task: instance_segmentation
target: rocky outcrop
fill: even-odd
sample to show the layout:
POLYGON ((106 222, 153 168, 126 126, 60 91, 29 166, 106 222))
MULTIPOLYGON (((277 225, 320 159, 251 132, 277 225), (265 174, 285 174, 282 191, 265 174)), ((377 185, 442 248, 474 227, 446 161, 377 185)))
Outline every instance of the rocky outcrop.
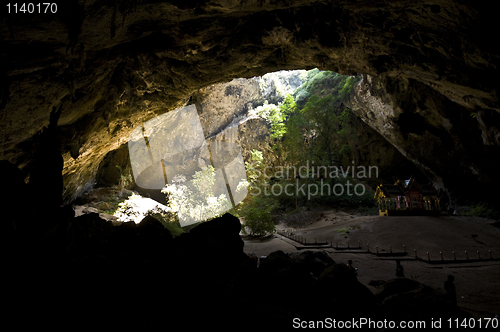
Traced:
MULTIPOLYGON (((431 307, 433 319, 461 312, 443 301, 443 297, 427 287, 388 282, 378 298, 359 282, 344 264, 336 264, 326 253, 309 251, 292 254, 286 254, 280 251, 271 253, 259 264, 243 252, 244 243, 240 237, 241 225, 239 219, 229 214, 203 223, 176 238, 157 220, 148 215, 138 224, 128 222, 115 226, 95 213, 89 213, 75 218, 74 212, 62 208, 60 213, 49 215, 49 220, 35 218, 37 211, 28 209, 3 221, 1 252, 6 287, 2 298, 10 304, 5 310, 4 325, 15 323, 26 328, 81 326, 92 327, 164 329, 172 326, 172 320, 188 329, 214 327, 226 329, 241 325, 253 329, 269 326, 283 329, 299 316, 301 320, 350 319, 354 317, 407 319, 428 318, 431 307), (25 223, 32 223, 34 218, 39 227, 23 227, 25 223), (29 320, 24 319, 27 308, 33 311, 29 320)), ((13 193, 23 189, 24 184, 19 181, 11 181, 13 193)), ((12 166, 0 164, 4 170, 12 166)))
MULTIPOLYGON (((451 145, 463 146, 452 159, 459 171, 451 171, 456 176, 466 174, 472 179, 493 179, 497 171, 484 162, 484 147, 497 147, 497 129, 494 125, 500 109, 497 84, 499 57, 489 35, 496 29, 496 14, 489 5, 476 2, 436 1, 380 1, 361 3, 343 0, 333 2, 324 0, 283 2, 254 0, 250 1, 219 0, 213 1, 130 1, 120 0, 113 2, 72 0, 60 4, 56 14, 15 16, 2 11, 0 30, 1 67, 0 104, 1 157, 18 166, 26 178, 34 169, 35 144, 43 127, 48 125, 52 106, 62 107, 58 125, 61 132, 61 150, 64 160, 64 202, 72 201, 79 193, 94 185, 97 170, 105 155, 125 143, 132 130, 149 119, 185 104, 193 92, 215 83, 226 82, 238 77, 251 77, 282 69, 307 69, 316 67, 344 74, 361 73, 378 77, 381 87, 395 88, 394 83, 401 82, 400 88, 420 86, 426 94, 443 97, 437 107, 452 117, 465 115, 462 111, 476 113, 481 128, 464 136, 451 135, 445 128, 438 140, 450 142, 442 146, 431 134, 417 135, 419 142, 411 138, 416 133, 409 133, 408 144, 402 144, 397 129, 371 124, 406 156, 415 161, 438 181, 447 184, 443 177, 441 159, 427 162, 423 153, 430 145, 435 155, 447 154, 451 145), (465 147, 477 141, 478 134, 481 141, 479 149, 465 147), (419 153, 412 150, 420 143, 419 153), (469 156, 459 152, 473 151, 469 156)), ((410 97, 417 104, 425 103, 426 95, 417 93, 410 97)), ((427 123, 436 121, 431 114, 424 114, 427 123)), ((383 107, 372 109, 375 119, 383 107)), ((418 123, 402 117, 401 123, 418 123)), ((426 125, 419 123, 416 132, 426 125)))
POLYGON ((262 152, 266 162, 273 164, 275 158, 272 149, 269 130, 265 120, 255 114, 254 109, 262 104, 267 96, 273 94, 274 90, 266 91, 261 91, 259 85, 262 79, 258 77, 248 79, 236 79, 226 83, 214 85, 200 90, 193 95, 193 97, 205 136, 209 142, 231 142, 239 145, 245 161, 251 161, 251 150, 256 149, 262 152))
POLYGON ((398 78, 378 78, 365 75, 362 81, 357 85, 349 103, 353 111, 366 123, 378 132, 407 158, 413 162, 437 187, 446 191, 452 199, 489 199, 500 182, 500 176, 494 170, 500 166, 497 156, 500 151, 500 146, 495 143, 496 123, 491 121, 487 126, 482 117, 498 118, 498 114, 494 111, 482 110, 475 114, 468 109, 453 102, 427 85, 423 84, 412 79, 398 78))
POLYGON ((110 151, 103 159, 100 164, 97 171, 95 185, 98 187, 109 187, 121 185, 129 189, 133 188, 135 186, 135 182, 131 169, 129 153, 128 144, 123 144, 118 149, 110 151))
POLYGON ((462 320, 474 318, 473 316, 457 307, 453 302, 448 299, 445 292, 440 289, 434 289, 411 279, 402 278, 398 278, 382 282, 376 295, 377 301, 381 306, 384 316, 391 319, 398 319, 402 320, 409 319, 432 320, 434 313, 439 312, 442 319, 449 318, 462 320), (419 308, 416 312, 413 310, 419 308))

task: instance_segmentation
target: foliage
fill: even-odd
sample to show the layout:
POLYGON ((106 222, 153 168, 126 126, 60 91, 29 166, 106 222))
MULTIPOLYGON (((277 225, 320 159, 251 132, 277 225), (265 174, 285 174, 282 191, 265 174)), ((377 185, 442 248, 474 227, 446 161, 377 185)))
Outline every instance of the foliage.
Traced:
MULTIPOLYGON (((334 205, 345 208, 356 209, 363 207, 370 208, 376 207, 377 203, 374 197, 374 192, 363 184, 364 188, 364 193, 361 195, 353 194, 349 195, 345 189, 342 195, 325 195, 317 198, 318 202, 328 205, 334 205)), ((354 179, 349 176, 343 177, 342 176, 338 178, 335 178, 335 183, 341 185, 346 189, 350 184, 353 186, 361 182, 354 179)), ((351 193, 353 192, 352 186, 351 193)))
POLYGON ((498 219, 500 218, 500 214, 498 210, 497 210, 492 206, 488 204, 484 203, 477 203, 479 204, 475 204, 470 207, 469 211, 465 212, 464 215, 471 216, 486 218, 493 219, 498 219))
POLYGON ((330 82, 326 82, 327 80, 331 80, 337 76, 337 74, 333 72, 327 71, 321 71, 316 68, 315 69, 308 71, 304 78, 304 82, 302 86, 297 89, 294 94, 295 100, 307 99, 313 90, 321 90, 327 88, 330 82))
POLYGON ((153 210, 149 210, 146 214, 153 217, 157 220, 168 230, 169 230, 170 234, 174 237, 181 235, 184 231, 181 227, 178 218, 176 214, 171 211, 167 211, 160 209, 157 205, 153 210))
POLYGON ((297 103, 302 107, 308 100, 311 96, 315 94, 321 97, 328 95, 334 96, 337 106, 349 99, 349 97, 353 90, 353 87, 361 80, 361 76, 346 76, 328 71, 320 71, 316 69, 308 72, 308 78, 302 86, 294 92, 294 97, 297 103))
POLYGON ((275 226, 272 220, 271 211, 277 207, 276 203, 270 203, 270 198, 259 195, 249 197, 249 201, 238 210, 238 214, 243 217, 244 221, 243 222, 242 233, 253 236, 262 236, 268 234, 273 234, 276 230, 275 226))
POLYGON ((304 119, 298 111, 293 114, 291 114, 286 124, 287 132, 283 139, 279 143, 283 151, 284 159, 288 165, 298 166, 301 160, 301 158, 305 153, 306 146, 304 143, 305 138, 304 135, 304 130, 305 126, 304 119))
POLYGON ((261 185, 265 180, 263 173, 264 168, 262 151, 255 150, 251 150, 251 162, 245 162, 245 166, 247 175, 248 187, 249 191, 254 192, 259 189, 261 185))
POLYGON ((271 134, 270 137, 274 139, 278 138, 279 139, 286 131, 284 123, 283 123, 285 115, 282 112, 281 108, 273 104, 263 105, 266 106, 271 105, 273 106, 266 107, 264 112, 267 113, 262 117, 266 118, 270 125, 270 130, 271 134))
POLYGON ((113 215, 119 207, 119 204, 127 200, 130 195, 131 197, 131 192, 122 190, 124 188, 117 188, 113 187, 111 188, 101 188, 97 190, 103 193, 94 199, 100 203, 94 205, 98 210, 99 212, 108 214, 113 215), (107 208, 103 207, 107 205, 107 208))
POLYGON ((161 208, 158 206, 145 212, 143 217, 141 217, 141 209, 137 201, 142 198, 140 195, 134 195, 129 196, 129 199, 125 200, 124 202, 120 203, 118 208, 114 215, 119 218, 119 220, 124 222, 131 221, 135 221, 139 218, 143 218, 145 216, 149 215, 160 221, 163 226, 174 236, 180 235, 183 231, 180 225, 176 214, 169 209, 166 210, 161 208))
POLYGON ((337 97, 339 101, 344 102, 348 99, 354 85, 358 83, 361 78, 359 77, 350 76, 345 79, 345 82, 337 97))
POLYGON ((278 107, 277 105, 273 104, 269 104, 267 100, 266 100, 262 106, 258 106, 255 110, 258 115, 262 118, 266 120, 270 123, 271 123, 271 119, 272 115, 270 115, 274 112, 279 112, 278 107))
MULTIPOLYGON (((293 166, 297 169, 308 161, 316 165, 331 166, 338 165, 341 158, 351 158, 352 122, 352 112, 342 104, 349 99, 354 87, 360 80, 360 76, 344 76, 336 73, 316 69, 299 74, 303 84, 292 94, 286 95, 279 105, 265 103, 257 108, 257 113, 269 123, 273 147, 280 165, 293 166)), ((275 227, 272 221, 272 212, 278 209, 286 209, 310 203, 333 205, 340 207, 362 209, 371 214, 376 210, 376 203, 373 197, 373 192, 365 192, 362 196, 343 194, 339 196, 325 193, 309 197, 296 189, 304 185, 320 185, 320 178, 291 178, 269 179, 262 175, 264 166, 261 152, 253 150, 251 162, 246 163, 249 195, 235 212, 244 218, 244 231, 253 235, 261 235, 274 232, 275 227), (274 184, 294 190, 294 195, 289 195, 282 192, 277 195, 268 193, 274 184)), ((281 94, 285 91, 275 82, 265 81, 260 88, 269 90, 273 88, 281 94)), ((349 179, 352 185, 355 180, 348 178, 328 179, 332 187, 335 183, 345 184, 349 179)))
POLYGON ((293 98, 291 95, 287 95, 284 100, 279 106, 272 104, 264 103, 264 105, 257 107, 256 110, 258 115, 267 120, 270 125, 271 137, 273 139, 280 139, 287 131, 285 122, 291 115, 295 113, 297 107, 293 98))
POLYGON ((129 221, 133 221, 140 216, 139 207, 137 203, 137 199, 141 198, 141 196, 133 194, 126 200, 118 204, 118 208, 114 214, 114 216, 118 217, 120 221, 126 222, 129 221))
POLYGON ((336 161, 335 143, 339 139, 338 134, 340 122, 336 113, 336 109, 333 103, 335 96, 329 96, 322 98, 316 95, 312 95, 309 99, 305 106, 301 111, 307 121, 307 128, 311 138, 308 148, 310 154, 309 159, 313 160, 320 164, 328 166, 333 165, 336 161))
POLYGON ((247 179, 249 180, 249 185, 248 187, 250 195, 249 194, 243 203, 236 207, 235 212, 244 219, 242 230, 244 234, 249 234, 253 236, 258 236, 276 232, 275 231, 275 226, 272 221, 271 212, 277 205, 273 203, 267 198, 261 197, 262 189, 269 184, 268 183, 263 172, 264 166, 262 152, 257 150, 252 150, 252 162, 246 162, 247 179))
POLYGON ((350 155, 351 151, 351 149, 349 145, 345 144, 344 144, 340 150, 339 153, 339 155, 343 156, 347 156, 350 155))
POLYGON ((261 95, 266 95, 268 99, 273 101, 273 103, 279 103, 289 94, 293 93, 304 81, 308 79, 310 71, 299 70, 297 71, 281 71, 267 74, 261 77, 259 81, 259 89, 261 95))
POLYGON ((119 165, 115 165, 115 166, 120 172, 120 176, 121 178, 119 186, 121 188, 126 188, 131 184, 133 183, 133 178, 131 166, 129 164, 123 171, 122 169, 119 165))
POLYGON ((178 214, 179 218, 193 219, 199 221, 212 219, 219 216, 231 208, 231 203, 225 194, 215 195, 213 191, 215 180, 215 171, 213 166, 209 165, 196 172, 193 176, 191 183, 185 184, 187 178, 181 174, 174 177, 172 183, 165 186, 161 192, 165 194, 167 199, 167 204, 172 210, 178 214))

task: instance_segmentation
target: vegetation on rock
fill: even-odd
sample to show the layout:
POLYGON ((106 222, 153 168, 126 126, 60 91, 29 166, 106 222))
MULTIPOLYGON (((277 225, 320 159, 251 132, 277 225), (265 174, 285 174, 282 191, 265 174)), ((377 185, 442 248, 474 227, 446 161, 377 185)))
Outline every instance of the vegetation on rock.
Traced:
MULTIPOLYGON (((316 69, 300 73, 303 84, 291 94, 286 95, 279 104, 271 104, 266 101, 263 105, 256 108, 257 114, 267 121, 275 155, 281 167, 293 168, 295 170, 306 167, 307 176, 299 176, 295 174, 279 174, 275 171, 270 177, 266 172, 270 167, 265 162, 260 151, 252 151, 252 162, 247 164, 247 175, 251 184, 251 197, 246 200, 238 213, 245 218, 245 229, 252 235, 262 235, 271 230, 272 211, 297 209, 301 206, 313 204, 333 205, 339 207, 360 208, 366 213, 374 213, 375 202, 373 198, 373 191, 364 189, 361 195, 344 193, 337 195, 324 191, 311 195, 300 189, 305 186, 318 188, 326 183, 332 187, 336 184, 343 186, 350 184, 354 185, 361 182, 353 178, 353 173, 346 173, 341 177, 329 178, 325 175, 314 174, 314 165, 327 167, 351 164, 346 159, 350 157, 352 150, 350 146, 353 133, 351 126, 353 114, 342 103, 348 99, 354 85, 359 81, 361 77, 349 77, 316 69), (287 188, 291 191, 284 192, 283 188, 287 188)), ((292 91, 282 80, 274 79, 273 84, 281 87, 281 90, 292 91)))

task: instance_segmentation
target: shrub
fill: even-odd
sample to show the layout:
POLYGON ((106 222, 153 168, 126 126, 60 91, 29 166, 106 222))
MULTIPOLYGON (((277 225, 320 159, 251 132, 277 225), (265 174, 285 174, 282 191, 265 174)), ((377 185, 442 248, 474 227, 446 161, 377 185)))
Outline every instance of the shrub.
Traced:
POLYGON ((239 215, 243 216, 244 220, 242 227, 242 232, 247 235, 256 236, 263 236, 269 234, 273 234, 276 230, 275 226, 273 222, 271 213, 273 209, 277 207, 277 204, 269 204, 269 199, 259 196, 252 196, 247 204, 243 205, 241 209, 238 212, 239 215))
POLYGON ((133 183, 134 181, 131 168, 129 164, 125 169, 124 171, 119 165, 115 165, 115 167, 119 170, 120 174, 120 181, 119 186, 121 189, 125 188, 129 188, 133 183))
POLYGON ((118 208, 115 210, 114 216, 118 217, 120 221, 133 221, 140 216, 139 207, 135 201, 142 196, 133 194, 126 200, 118 204, 118 208))
POLYGON ((171 234, 174 237, 181 235, 185 231, 181 227, 177 216, 174 212, 161 209, 157 205, 154 210, 149 210, 146 215, 152 216, 160 222, 171 234))
POLYGON ((472 205, 469 210, 470 211, 465 212, 464 215, 471 216, 487 218, 492 219, 499 219, 500 217, 500 213, 488 204, 483 203, 479 203, 479 204, 472 205))

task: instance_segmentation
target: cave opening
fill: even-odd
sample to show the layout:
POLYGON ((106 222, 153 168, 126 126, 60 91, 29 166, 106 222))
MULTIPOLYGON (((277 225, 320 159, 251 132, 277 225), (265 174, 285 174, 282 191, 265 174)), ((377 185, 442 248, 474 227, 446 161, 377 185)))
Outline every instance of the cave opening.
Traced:
MULTIPOLYGON (((159 210, 170 211, 164 204, 174 203, 178 215, 181 205, 206 217, 192 219, 190 223, 210 219, 207 214, 216 204, 220 211, 229 209, 236 214, 235 208, 240 202, 248 205, 247 190, 240 192, 244 188, 253 187, 252 195, 277 196, 276 200, 262 201, 258 209, 271 213, 269 207, 274 206, 274 215, 278 211, 287 212, 311 205, 337 205, 340 201, 342 208, 367 210, 375 213, 374 190, 381 182, 393 182, 395 178, 417 178, 420 182, 429 180, 379 134, 367 125, 345 105, 354 94, 354 88, 361 80, 361 75, 347 76, 328 71, 314 70, 281 71, 247 79, 241 78, 208 87, 193 94, 185 107, 156 117, 138 127, 129 135, 128 150, 122 146, 124 157, 113 152, 101 162, 97 175, 97 187, 123 186, 136 191, 127 202, 114 201, 114 214, 122 221, 134 220, 137 224, 146 214, 147 210, 141 211, 140 204, 154 208, 151 198, 159 203, 159 210), (228 161, 236 157, 240 153, 240 169, 224 167, 228 161), (201 188, 200 183, 214 183, 213 189, 201 188), (304 185, 308 187, 307 195, 299 196, 304 185), (342 196, 336 204, 332 196, 342 196), (141 200, 138 193, 148 197, 141 200), (190 184, 196 178, 199 184, 190 184), (218 121, 213 121, 215 112, 218 121), (207 164, 213 168, 206 170, 207 164)), ((89 205, 104 213, 111 211, 105 196, 89 205)), ((244 214, 248 207, 238 207, 239 211, 244 214)))

